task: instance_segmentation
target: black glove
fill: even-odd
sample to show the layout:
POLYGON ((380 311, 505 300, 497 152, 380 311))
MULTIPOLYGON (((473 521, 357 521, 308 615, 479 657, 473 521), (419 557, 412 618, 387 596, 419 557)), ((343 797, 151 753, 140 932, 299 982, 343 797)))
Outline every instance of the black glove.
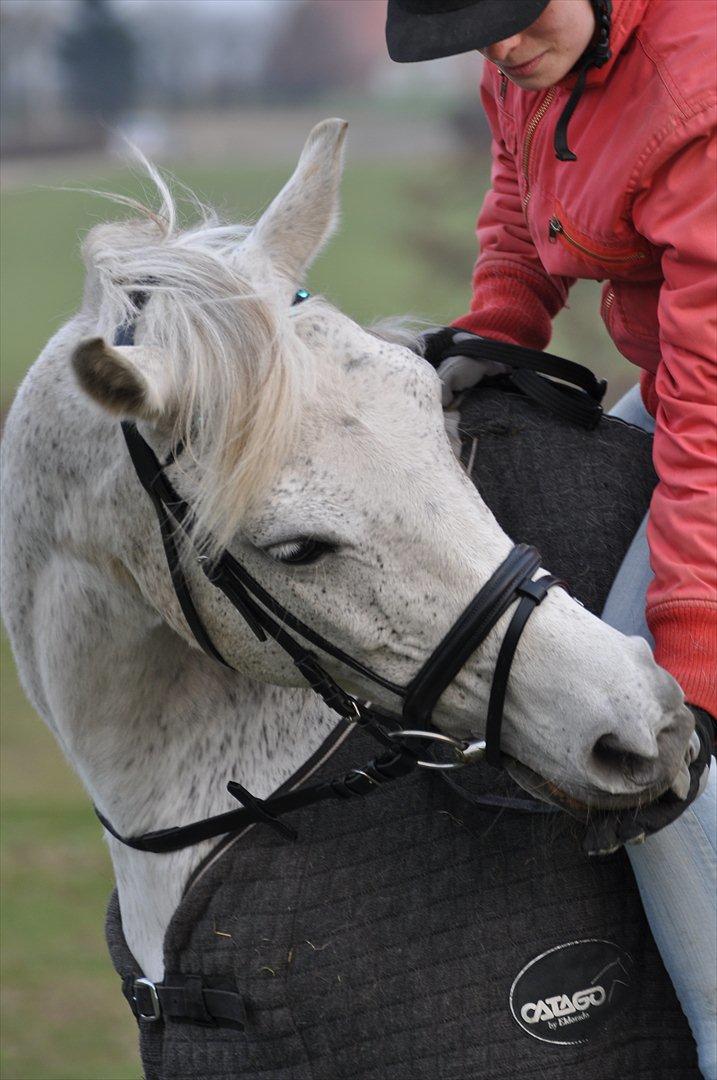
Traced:
POLYGON ((650 804, 621 811, 596 812, 588 821, 582 847, 587 855, 608 855, 627 843, 637 843, 675 821, 704 789, 707 781, 711 756, 714 751, 715 721, 707 712, 695 706, 689 706, 695 717, 695 734, 699 743, 698 749, 693 736, 690 746, 691 759, 688 764, 689 788, 684 798, 680 798, 672 788, 650 804))

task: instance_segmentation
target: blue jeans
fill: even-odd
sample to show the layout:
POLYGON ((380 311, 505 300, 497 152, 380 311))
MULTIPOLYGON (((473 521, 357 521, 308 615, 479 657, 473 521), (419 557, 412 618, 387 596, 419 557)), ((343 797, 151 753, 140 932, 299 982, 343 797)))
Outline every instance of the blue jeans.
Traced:
MULTIPOLYGON (((626 848, 654 937, 696 1041, 700 1068, 706 1080, 717 1080, 717 932, 715 906, 717 887, 717 769, 713 765, 706 790, 674 823, 650 837, 641 845, 630 845, 626 848)), ((645 620, 645 593, 652 578, 646 534, 647 516, 638 530, 615 579, 602 614, 603 620, 626 634, 643 636, 651 646, 655 645, 645 620)), ((646 430, 654 431, 654 423, 644 407, 636 386, 614 408, 611 414, 646 430)))

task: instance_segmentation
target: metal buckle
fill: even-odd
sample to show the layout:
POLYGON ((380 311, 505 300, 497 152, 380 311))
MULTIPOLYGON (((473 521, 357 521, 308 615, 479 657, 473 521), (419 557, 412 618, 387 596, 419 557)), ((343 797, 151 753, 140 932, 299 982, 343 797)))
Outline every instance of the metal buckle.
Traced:
POLYGON ((368 782, 370 786, 375 787, 379 786, 376 780, 361 768, 355 768, 350 770, 348 775, 351 777, 361 777, 368 782))
POLYGON ((430 742, 438 742, 449 745, 454 752, 457 760, 453 762, 442 762, 418 760, 417 765, 424 768, 443 770, 452 770, 461 768, 485 757, 486 745, 485 740, 478 740, 471 742, 467 742, 442 733, 423 730, 399 730, 387 732, 390 738, 399 740, 403 738, 423 739, 430 742))
POLYGON ((148 1022, 153 1022, 158 1021, 161 1017, 161 1008, 155 984, 150 980, 144 977, 139 977, 134 980, 133 989, 133 999, 137 1008, 137 1013, 138 1019, 148 1022), (150 1013, 144 1013, 140 1006, 137 993, 139 986, 149 994, 149 1002, 153 1011, 150 1013))
MULTIPOLYGON (((362 718, 362 712, 357 700, 350 695, 346 693, 346 704, 350 707, 353 712, 353 716, 347 716, 343 718, 352 723, 360 722, 362 718)), ((368 703, 368 707, 370 708, 370 703, 368 703)))

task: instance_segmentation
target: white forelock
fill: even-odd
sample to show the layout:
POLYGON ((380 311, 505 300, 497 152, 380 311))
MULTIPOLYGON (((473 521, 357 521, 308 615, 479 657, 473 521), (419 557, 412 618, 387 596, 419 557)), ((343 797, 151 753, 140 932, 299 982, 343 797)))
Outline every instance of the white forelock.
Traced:
MULTIPOLYGON (((200 220, 181 228, 179 212, 169 188, 153 173, 162 202, 158 213, 138 203, 131 204, 142 217, 95 227, 82 246, 90 282, 86 296, 96 316, 98 331, 110 342, 121 323, 136 319, 136 345, 161 349, 171 370, 174 402, 173 439, 184 444, 183 460, 200 466, 202 481, 196 493, 197 530, 213 537, 218 546, 224 546, 235 531, 247 503, 269 483, 293 447, 298 417, 312 384, 311 356, 295 330, 296 314, 279 283, 270 279, 250 242, 251 226, 222 224, 214 213, 192 199, 200 220), (138 314, 131 300, 137 291, 149 295, 145 308, 138 314)), ((312 310, 321 305, 323 319, 333 310, 321 300, 311 300, 312 310)))

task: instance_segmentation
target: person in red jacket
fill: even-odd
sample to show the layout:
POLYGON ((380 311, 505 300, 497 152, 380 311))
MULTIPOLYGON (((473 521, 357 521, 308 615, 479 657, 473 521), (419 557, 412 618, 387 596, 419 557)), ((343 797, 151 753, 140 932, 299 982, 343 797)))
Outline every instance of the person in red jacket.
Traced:
MULTIPOLYGON (((602 617, 626 633, 640 633, 652 643, 657 661, 677 678, 700 723, 717 716, 717 221, 716 75, 717 3, 703 0, 388 0, 387 45, 394 61, 411 62, 479 50, 486 59, 480 93, 493 135, 491 184, 478 219, 479 256, 475 265, 470 311, 453 322, 453 344, 465 333, 540 349, 550 340, 552 318, 565 304, 571 284, 579 277, 603 281, 602 317, 619 351, 642 369, 641 382, 613 411, 624 419, 654 431, 654 461, 659 480, 648 515, 613 586, 602 617)), ((713 769, 707 790, 671 825, 629 852, 653 932, 695 1034, 704 1076, 717 1078, 714 971, 715 781, 713 769)), ((481 361, 455 356, 439 365, 445 400, 481 379, 481 361)), ((433 360, 434 342, 446 342, 445 329, 425 339, 426 356, 433 360)))

